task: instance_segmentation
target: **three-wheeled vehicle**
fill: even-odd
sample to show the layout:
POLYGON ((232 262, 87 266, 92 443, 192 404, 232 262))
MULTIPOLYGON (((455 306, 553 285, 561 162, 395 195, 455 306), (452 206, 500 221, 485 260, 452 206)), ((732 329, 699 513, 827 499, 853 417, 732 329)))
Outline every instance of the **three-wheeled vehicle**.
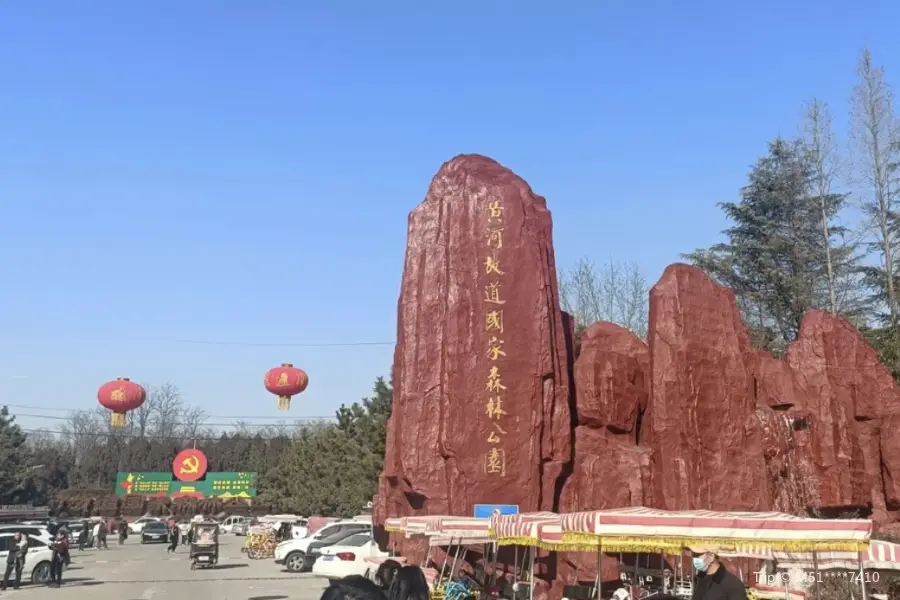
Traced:
POLYGON ((191 541, 189 557, 191 561, 191 570, 195 569, 199 566, 203 568, 215 566, 218 561, 218 535, 219 527, 217 523, 209 521, 193 522, 191 525, 190 537, 191 541))

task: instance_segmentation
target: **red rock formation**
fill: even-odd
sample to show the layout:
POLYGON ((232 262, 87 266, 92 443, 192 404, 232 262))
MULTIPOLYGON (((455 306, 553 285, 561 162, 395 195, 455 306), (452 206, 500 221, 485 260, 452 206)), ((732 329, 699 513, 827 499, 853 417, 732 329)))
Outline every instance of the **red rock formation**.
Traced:
POLYGON ((646 343, 625 328, 612 323, 600 322, 587 329, 581 336, 580 354, 574 365, 576 390, 576 408, 578 424, 596 428, 606 428, 617 434, 631 433, 635 435, 639 415, 646 409, 649 394, 650 370, 650 358, 646 343))
MULTIPOLYGON (((589 327, 580 337, 580 353, 574 365, 577 425, 575 432, 575 461, 573 471, 562 490, 559 505, 560 511, 565 512, 645 504, 645 485, 649 480, 650 448, 637 445, 642 416, 647 406, 650 386, 650 363, 648 346, 633 333, 615 324, 602 322, 589 327)), ((585 553, 564 553, 560 555, 559 577, 566 582, 595 577, 597 558, 585 553)), ((614 578, 618 570, 618 560, 609 558, 603 561, 604 579, 614 578)))
POLYGON ((516 503, 523 510, 553 509, 561 476, 571 460, 572 438, 566 336, 559 306, 550 218, 544 199, 534 194, 525 181, 489 158, 464 154, 443 165, 432 181, 424 201, 410 213, 406 259, 398 309, 398 336, 394 365, 394 408, 388 431, 388 444, 379 514, 390 504, 403 506, 402 514, 471 514, 475 503, 516 503))
POLYGON ((786 359, 801 386, 807 393, 811 425, 811 449, 817 473, 818 495, 814 505, 823 507, 870 506, 880 511, 885 509, 884 482, 881 470, 900 467, 900 456, 881 453, 882 421, 900 412, 896 386, 888 370, 881 364, 876 352, 867 344, 861 334, 845 320, 828 313, 812 311, 802 321, 798 339, 788 349, 786 359))
POLYGON ((745 362, 745 356, 751 352, 748 332, 737 309, 732 291, 715 284, 698 269, 682 264, 670 265, 650 293, 650 316, 649 339, 652 385, 647 417, 651 438, 652 505, 669 509, 768 510, 772 500, 766 493, 765 468, 762 451, 762 435, 756 415, 752 375, 745 362))
MULTIPOLYGON (((624 329, 606 322, 594 325, 575 341, 572 319, 559 310, 549 211, 524 181, 488 158, 462 155, 445 164, 433 180, 424 202, 410 214, 406 260, 399 304, 393 415, 388 424, 387 457, 375 505, 375 520, 414 514, 470 514, 474 503, 515 503, 523 510, 550 509, 568 511, 642 504, 666 509, 771 510, 801 512, 811 507, 834 513, 851 508, 872 509, 880 524, 896 520, 900 499, 900 391, 858 331, 841 318, 820 311, 808 314, 784 361, 753 348, 731 291, 715 284, 699 270, 686 265, 671 265, 650 292, 649 346, 624 329), (501 434, 487 414, 489 373, 496 365, 502 386, 501 434), (505 474, 491 473, 486 456, 492 447, 505 451, 505 474), (488 331, 487 314, 503 309, 503 330, 488 331), (489 232, 504 228, 500 248, 489 232), (488 354, 502 340, 502 354, 488 354)), ((545 568, 560 581, 592 580, 595 558, 570 553, 545 568)))

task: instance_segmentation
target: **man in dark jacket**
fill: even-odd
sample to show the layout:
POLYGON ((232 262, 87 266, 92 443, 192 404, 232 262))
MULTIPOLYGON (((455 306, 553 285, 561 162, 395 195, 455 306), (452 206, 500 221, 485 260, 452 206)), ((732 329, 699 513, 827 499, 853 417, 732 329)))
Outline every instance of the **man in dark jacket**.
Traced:
POLYGON ((27 550, 27 538, 20 531, 14 535, 13 541, 7 557, 7 561, 2 583, 0 583, 0 590, 6 590, 10 578, 15 570, 14 589, 18 589, 20 586, 25 557, 27 550))
POLYGON ((693 587, 692 600, 747 600, 745 587, 741 579, 728 571, 720 561, 717 553, 717 548, 701 546, 691 548, 694 567, 697 572, 693 587))
POLYGON ((81 551, 85 550, 91 526, 87 521, 83 521, 77 538, 78 542, 78 549, 81 551))
POLYGON ((52 552, 50 564, 50 587, 60 587, 62 582, 62 574, 64 566, 69 563, 69 556, 68 537, 57 533, 56 539, 51 544, 51 548, 52 552))

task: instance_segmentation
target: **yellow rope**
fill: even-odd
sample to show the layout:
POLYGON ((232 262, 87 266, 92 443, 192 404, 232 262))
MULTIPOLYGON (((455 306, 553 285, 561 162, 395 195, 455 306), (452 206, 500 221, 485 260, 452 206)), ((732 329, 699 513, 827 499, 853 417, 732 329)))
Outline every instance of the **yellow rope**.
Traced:
POLYGON ((758 539, 752 540, 742 540, 707 538, 605 537, 580 533, 566 532, 561 543, 550 543, 538 540, 532 537, 515 537, 501 538, 497 540, 498 546, 526 546, 551 551, 595 552, 602 549, 603 552, 680 553, 683 548, 694 546, 717 546, 722 550, 739 551, 743 549, 752 550, 762 547, 774 551, 796 552, 801 551, 861 551, 867 549, 868 542, 852 541, 834 542, 810 540, 787 541, 758 539))
POLYGON ((845 540, 841 541, 801 540, 788 541, 784 540, 750 539, 684 538, 673 537, 669 538, 653 537, 607 537, 575 532, 564 532, 562 544, 591 545, 601 544, 604 550, 639 552, 638 548, 649 547, 680 550, 681 548, 693 546, 717 546, 722 550, 737 550, 764 547, 773 551, 795 552, 800 551, 861 551, 868 548, 868 541, 845 540))
POLYGON ((560 543, 550 543, 541 541, 528 537, 502 538, 497 542, 499 546, 527 546, 549 551, 592 552, 598 552, 601 548, 605 552, 640 552, 644 553, 673 552, 680 552, 680 546, 673 546, 657 543, 650 540, 624 542, 608 538, 602 539, 602 547, 597 539, 578 541, 564 541, 560 543))

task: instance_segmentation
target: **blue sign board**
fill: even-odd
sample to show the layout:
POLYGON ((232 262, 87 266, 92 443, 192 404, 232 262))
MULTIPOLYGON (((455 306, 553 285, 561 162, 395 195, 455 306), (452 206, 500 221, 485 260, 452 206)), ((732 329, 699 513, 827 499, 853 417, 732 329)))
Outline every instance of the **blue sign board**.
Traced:
POLYGON ((500 515, 515 515, 519 513, 519 505, 504 505, 482 504, 476 504, 474 507, 474 518, 488 518, 496 513, 500 515))

